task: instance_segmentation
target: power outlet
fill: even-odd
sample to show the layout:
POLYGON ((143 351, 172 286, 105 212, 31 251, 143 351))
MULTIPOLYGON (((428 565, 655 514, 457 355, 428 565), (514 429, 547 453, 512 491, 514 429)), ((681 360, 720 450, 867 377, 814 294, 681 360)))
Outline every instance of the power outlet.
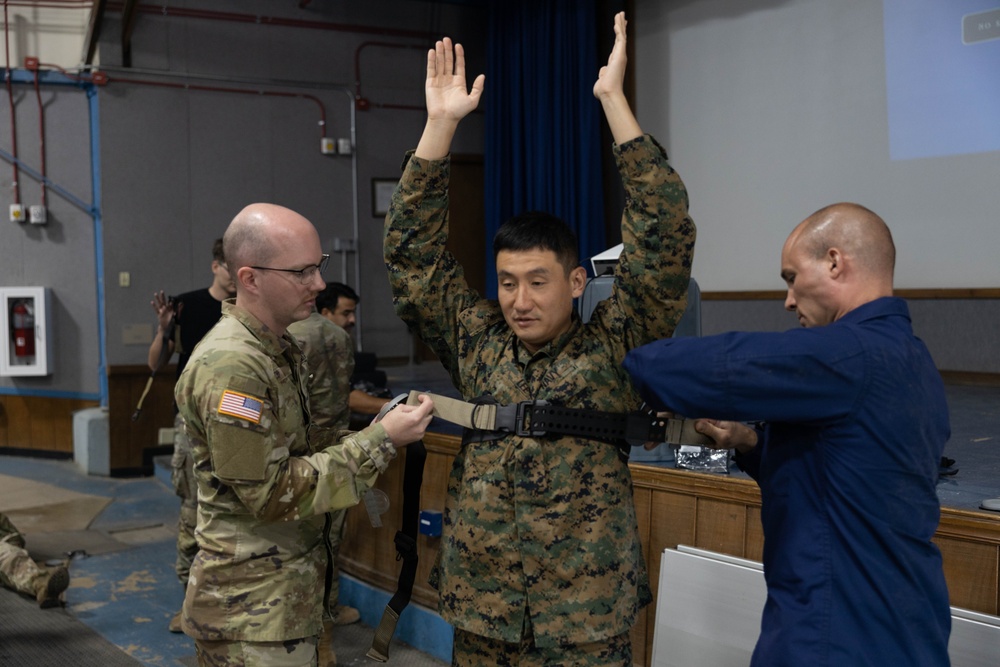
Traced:
POLYGON ((31 224, 41 225, 47 223, 47 211, 45 207, 41 205, 31 205, 29 208, 29 220, 31 224))

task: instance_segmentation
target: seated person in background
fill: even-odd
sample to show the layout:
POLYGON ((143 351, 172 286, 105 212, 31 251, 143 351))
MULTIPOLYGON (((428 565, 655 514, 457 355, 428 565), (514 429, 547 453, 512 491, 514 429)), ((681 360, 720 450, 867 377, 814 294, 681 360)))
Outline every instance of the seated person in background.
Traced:
MULTIPOLYGON (((311 424, 339 431, 347 430, 350 425, 350 412, 348 398, 351 391, 350 379, 354 368, 353 342, 346 330, 314 311, 308 318, 289 324, 288 332, 299 343, 308 368, 307 381, 311 424)), ((361 619, 357 608, 339 604, 339 552, 343 539, 347 509, 330 511, 329 551, 332 564, 327 605, 328 614, 323 624, 343 625, 353 623, 361 619)), ((333 650, 325 644, 331 630, 325 626, 319 650, 321 667, 325 664, 335 664, 324 657, 333 650)))
POLYGON ((0 582, 4 587, 35 598, 41 608, 50 608, 62 605, 60 595, 68 588, 70 580, 69 573, 65 566, 60 566, 50 571, 38 565, 25 549, 25 539, 5 514, 0 513, 0 582))
MULTIPOLYGON (((320 315, 342 328, 349 334, 353 334, 356 323, 356 309, 361 297, 350 287, 342 283, 332 282, 316 297, 316 308, 320 315)), ((375 382, 370 370, 362 373, 357 364, 359 354, 355 352, 355 357, 351 364, 354 370, 350 379, 351 392, 349 398, 350 411, 367 415, 375 415, 392 398, 386 386, 384 373, 379 375, 380 382, 375 382)))

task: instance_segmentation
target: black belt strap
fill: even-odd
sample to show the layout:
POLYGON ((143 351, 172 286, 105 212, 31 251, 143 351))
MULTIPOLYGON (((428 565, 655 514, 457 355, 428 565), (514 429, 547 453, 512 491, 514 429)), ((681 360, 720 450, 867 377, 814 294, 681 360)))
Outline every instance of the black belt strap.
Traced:
POLYGON ((388 661, 388 649, 401 613, 410 601, 418 563, 417 544, 420 493, 426 450, 421 440, 406 446, 403 487, 402 522, 401 530, 397 531, 394 540, 397 552, 397 559, 402 561, 396 592, 387 605, 373 638, 372 645, 366 656, 382 663, 388 661))
POLYGON ((434 402, 434 415, 451 422, 476 430, 499 432, 498 437, 511 433, 521 436, 538 437, 549 435, 570 435, 612 442, 623 441, 634 446, 650 442, 659 443, 703 445, 713 443, 711 439, 694 430, 693 420, 663 417, 640 412, 626 413, 613 413, 554 405, 543 400, 529 401, 503 406, 499 405, 471 403, 426 392, 411 391, 407 400, 408 405, 419 405, 418 395, 423 394, 430 396, 434 402))

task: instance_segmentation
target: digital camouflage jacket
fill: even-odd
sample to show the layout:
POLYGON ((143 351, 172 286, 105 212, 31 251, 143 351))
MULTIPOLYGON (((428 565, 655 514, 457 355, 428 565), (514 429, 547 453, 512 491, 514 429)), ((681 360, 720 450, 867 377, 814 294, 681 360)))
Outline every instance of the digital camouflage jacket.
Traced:
MULTIPOLYGON (((531 356, 508 327, 497 301, 484 299, 466 284, 461 267, 447 250, 449 160, 426 161, 411 156, 391 202, 385 237, 385 259, 398 315, 439 355, 460 394, 469 399, 489 393, 503 405, 536 398, 571 407, 617 412, 637 410, 642 403, 620 364, 629 349, 671 334, 685 308, 695 234, 685 188, 656 141, 646 135, 614 148, 627 199, 622 219, 623 252, 616 269, 618 279, 610 297, 598 306, 587 324, 575 318, 572 329, 531 356)), ((528 611, 537 646, 592 642, 627 632, 651 597, 637 527, 630 474, 615 445, 576 437, 525 438, 510 435, 501 440, 463 445, 455 460, 451 475, 436 579, 443 618, 468 632, 517 643, 528 611)))

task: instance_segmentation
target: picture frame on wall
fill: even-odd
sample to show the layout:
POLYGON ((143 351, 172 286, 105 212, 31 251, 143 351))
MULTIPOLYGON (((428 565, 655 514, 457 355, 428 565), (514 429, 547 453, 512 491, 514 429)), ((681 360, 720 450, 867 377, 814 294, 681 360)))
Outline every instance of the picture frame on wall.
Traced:
POLYGON ((385 216, 388 211, 392 194, 399 179, 383 178, 372 178, 372 216, 377 218, 385 216))

